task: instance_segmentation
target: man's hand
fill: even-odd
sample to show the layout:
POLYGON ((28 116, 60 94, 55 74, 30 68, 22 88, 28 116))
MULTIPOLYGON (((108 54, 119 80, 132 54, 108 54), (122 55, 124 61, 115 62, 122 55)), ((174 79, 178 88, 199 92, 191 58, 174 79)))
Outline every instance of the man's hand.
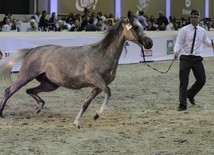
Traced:
POLYGON ((174 58, 177 59, 179 54, 180 53, 175 51, 174 54, 174 58))
POLYGON ((212 48, 214 48, 214 44, 212 38, 211 41, 212 48))

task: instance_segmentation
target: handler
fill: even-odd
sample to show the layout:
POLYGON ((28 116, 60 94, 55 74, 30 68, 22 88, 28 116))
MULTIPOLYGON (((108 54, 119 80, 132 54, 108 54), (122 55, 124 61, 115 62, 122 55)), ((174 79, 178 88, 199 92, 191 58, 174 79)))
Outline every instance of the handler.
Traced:
POLYGON ((180 55, 179 60, 180 58, 179 71, 179 78, 180 82, 179 91, 179 103, 178 111, 183 111, 187 109, 187 98, 192 105, 195 105, 195 101, 194 98, 195 96, 202 88, 205 85, 206 79, 205 71, 203 63, 202 64, 203 59, 202 55, 204 46, 210 47, 214 47, 212 43, 208 38, 205 29, 198 25, 200 21, 200 14, 198 10, 192 10, 189 17, 190 21, 190 24, 186 25, 187 26, 182 27, 176 39, 175 45, 174 48, 174 56, 176 59, 180 55), (191 69, 193 72, 194 76, 196 80, 194 84, 188 89, 189 80, 189 76, 191 69))

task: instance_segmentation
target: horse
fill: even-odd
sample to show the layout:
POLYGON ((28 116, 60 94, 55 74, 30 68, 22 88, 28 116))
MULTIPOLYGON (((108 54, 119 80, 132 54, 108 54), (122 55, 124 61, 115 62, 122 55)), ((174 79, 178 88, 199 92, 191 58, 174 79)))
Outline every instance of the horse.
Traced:
POLYGON ((118 65, 119 59, 123 49, 123 46, 126 40, 131 41, 146 49, 152 48, 153 44, 152 39, 145 34, 143 28, 136 15, 134 15, 129 12, 128 17, 119 21, 111 28, 105 32, 104 38, 95 43, 81 46, 72 46, 66 47, 55 45, 45 45, 27 49, 23 49, 15 53, 6 60, 1 66, 1 73, 0 71, 1 78, 9 79, 13 65, 19 62, 22 62, 18 75, 18 77, 12 85, 5 89, 4 95, 0 105, 0 117, 3 117, 3 111, 7 101, 12 95, 25 85, 35 79, 40 83, 37 87, 31 88, 26 90, 26 93, 30 95, 36 101, 37 105, 36 112, 38 113, 43 109, 45 102, 38 94, 42 92, 48 92, 53 91, 60 87, 60 86, 71 89, 77 89, 89 87, 90 91, 83 103, 81 108, 73 123, 80 129, 80 118, 81 118, 91 102, 96 96, 102 92, 104 93, 104 100, 99 110, 94 114, 94 120, 98 119, 107 107, 111 91, 108 85, 115 79, 116 72, 118 65))

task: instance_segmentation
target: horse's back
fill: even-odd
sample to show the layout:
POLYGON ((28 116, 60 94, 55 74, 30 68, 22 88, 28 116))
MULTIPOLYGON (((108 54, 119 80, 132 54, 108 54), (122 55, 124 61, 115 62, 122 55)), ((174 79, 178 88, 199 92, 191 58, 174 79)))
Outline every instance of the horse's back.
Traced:
MULTIPOLYGON (((24 60, 21 67, 20 72, 20 73, 23 77, 26 76, 34 77, 35 78, 42 74, 45 74, 47 78, 56 84, 61 85, 67 87, 72 87, 66 84, 71 83, 72 85, 72 81, 77 81, 78 78, 79 79, 84 79, 85 70, 86 62, 89 58, 87 52, 88 52, 88 48, 80 46, 78 47, 65 47, 54 45, 47 45, 45 46, 39 46, 32 50, 24 60)), ((78 84, 76 85, 82 85, 82 81, 81 84, 76 83, 78 84)), ((75 86, 78 87, 80 86, 75 86)))

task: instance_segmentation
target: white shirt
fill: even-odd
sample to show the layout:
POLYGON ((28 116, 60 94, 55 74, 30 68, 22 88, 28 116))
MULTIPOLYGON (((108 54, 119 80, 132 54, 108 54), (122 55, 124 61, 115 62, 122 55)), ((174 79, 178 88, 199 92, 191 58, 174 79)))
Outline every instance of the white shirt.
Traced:
POLYGON ((11 26, 7 24, 5 24, 4 26, 3 24, 2 31, 3 32, 10 32, 11 30, 11 26))
POLYGON ((166 30, 169 31, 175 31, 175 29, 173 23, 170 22, 166 27, 166 30))
POLYGON ((38 15, 34 15, 36 22, 39 23, 40 17, 38 15))
POLYGON ((191 53, 192 43, 195 29, 193 25, 191 24, 188 25, 183 27, 182 27, 176 39, 176 42, 174 47, 174 51, 180 53, 180 55, 189 55, 202 56, 204 46, 211 47, 211 42, 208 38, 205 29, 199 26, 197 26, 197 29, 195 42, 194 47, 192 55, 191 53))
POLYGON ((143 27, 147 27, 148 25, 148 24, 145 17, 141 15, 139 16, 138 17, 139 21, 142 25, 143 27))

